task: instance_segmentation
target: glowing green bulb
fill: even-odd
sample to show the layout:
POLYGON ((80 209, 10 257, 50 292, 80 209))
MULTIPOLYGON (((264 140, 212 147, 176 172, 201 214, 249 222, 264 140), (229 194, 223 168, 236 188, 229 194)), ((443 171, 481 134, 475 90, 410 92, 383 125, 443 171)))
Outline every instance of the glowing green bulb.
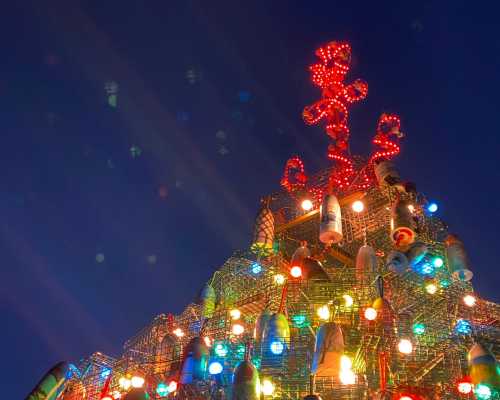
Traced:
POLYGON ((424 334, 426 329, 424 324, 422 323, 415 323, 413 326, 413 331, 415 335, 420 335, 424 334))

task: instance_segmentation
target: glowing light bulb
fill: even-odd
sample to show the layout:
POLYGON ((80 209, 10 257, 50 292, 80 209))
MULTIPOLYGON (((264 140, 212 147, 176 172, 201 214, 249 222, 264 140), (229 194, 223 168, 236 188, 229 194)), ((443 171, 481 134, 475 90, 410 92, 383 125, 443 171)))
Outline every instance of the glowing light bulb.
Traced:
POLYGON ((462 394, 469 394, 472 392, 473 388, 472 384, 469 382, 463 381, 458 383, 457 388, 458 392, 462 394))
POLYGON ((165 383, 161 382, 157 385, 156 390, 156 392, 160 397, 164 397, 168 395, 169 392, 168 387, 165 383))
POLYGON ((227 348, 224 344, 220 343, 219 343, 215 345, 214 350, 216 355, 220 357, 226 357, 228 353, 228 349, 227 348))
POLYGON ((414 213, 415 209, 413 205, 411 203, 410 205, 409 203, 408 208, 411 213, 414 213))
POLYGON ((252 264, 251 269, 252 273, 256 275, 260 273, 262 270, 262 266, 258 263, 257 262, 252 264))
POLYGON ((342 384, 345 385, 351 385, 355 384, 356 377, 352 370, 348 369, 344 370, 341 370, 339 374, 339 378, 342 384))
POLYGON ((185 335, 182 329, 181 328, 177 328, 172 332, 178 337, 183 337, 185 335))
POLYGON ((439 268, 443 266, 444 264, 444 263, 443 259, 439 257, 435 257, 432 262, 434 266, 434 267, 439 268))
POLYGON ((232 332, 233 334, 238 336, 244 333, 245 329, 244 328, 241 324, 234 324, 232 327, 232 332))
POLYGON ((264 379, 261 385, 261 393, 262 391, 263 395, 268 396, 272 395, 274 393, 275 387, 271 380, 265 379, 264 379))
POLYGON ((434 283, 428 283, 427 285, 426 283, 425 289, 427 292, 427 293, 431 294, 431 295, 436 293, 438 288, 437 287, 434 283))
POLYGON ((280 341, 273 341, 270 345, 270 349, 273 354, 278 355, 282 354, 284 350, 284 346, 282 342, 280 341))
POLYGON ((317 309, 317 314, 319 318, 326 321, 327 320, 330 318, 330 311, 328 305, 323 305, 317 309))
POLYGON ((399 396, 399 400, 414 400, 410 397, 405 395, 400 397, 399 396))
POLYGON ((284 284, 285 280, 285 276, 281 274, 276 274, 273 279, 275 284, 280 285, 284 284))
POLYGON ((204 341, 207 347, 211 347, 212 346, 212 342, 210 338, 211 337, 205 336, 204 339, 204 341))
POLYGON ((413 326, 413 331, 415 335, 421 335, 425 333, 425 325, 422 323, 415 323, 413 326))
POLYGON ((214 362, 210 363, 208 370, 211 375, 215 375, 219 374, 223 371, 223 367, 221 363, 217 361, 212 361, 214 362))
POLYGON ((438 205, 436 203, 432 202, 428 204, 427 207, 428 212, 433 213, 435 213, 438 209, 438 205))
POLYGON ((133 376, 131 379, 131 383, 132 387, 137 388, 141 388, 144 384, 145 381, 143 377, 137 376, 133 376))
POLYGON ((410 354, 413 350, 413 346, 410 340, 406 339, 401 339, 398 344, 398 350, 403 354, 410 354))
POLYGON ((340 360, 341 370, 350 370, 352 367, 352 361, 349 356, 343 355, 342 355, 340 360))
POLYGON ((345 304, 344 302, 345 307, 352 307, 353 303, 353 299, 350 295, 346 294, 342 296, 344 300, 345 304))
POLYGON ((457 333, 463 335, 468 335, 472 333, 472 327, 469 321, 463 319, 459 319, 456 323, 454 328, 456 332, 457 333))
POLYGON ((476 298, 474 296, 470 295, 467 295, 463 297, 463 303, 469 307, 473 307, 474 306, 476 302, 476 298))
POLYGON ((230 312, 230 316, 233 320, 237 320, 240 319, 241 315, 241 314, 240 310, 236 309, 232 309, 230 312))
POLYGON ((117 400, 121 398, 121 393, 118 391, 116 390, 112 392, 112 396, 114 400, 117 400))
POLYGON ((130 379, 129 379, 125 377, 121 377, 119 380, 119 385, 122 389, 127 390, 131 387, 131 383, 130 379))
POLYGON ((313 204, 311 200, 310 199, 306 199, 302 201, 301 206, 303 210, 308 211, 309 211, 313 208, 313 204))
POLYGON ((474 393, 478 400, 488 400, 491 398, 492 394, 490 387, 484 384, 477 384, 474 389, 474 393))
POLYGON ((114 400, 111 396, 107 395, 103 396, 105 397, 101 397, 101 400, 114 400))
POLYGON ((168 389, 170 393, 175 392, 177 390, 177 386, 178 386, 176 381, 171 381, 168 386, 168 389))
POLYGON ((364 204, 361 200, 357 200, 352 203, 352 210, 357 213, 361 213, 364 209, 364 204))
POLYGON ((370 307, 365 310, 364 315, 367 320, 371 321, 375 320, 377 316, 377 312, 374 308, 370 307))
POLYGON ((298 278, 302 276, 302 270, 300 266, 293 266, 290 271, 291 276, 295 278, 298 278))

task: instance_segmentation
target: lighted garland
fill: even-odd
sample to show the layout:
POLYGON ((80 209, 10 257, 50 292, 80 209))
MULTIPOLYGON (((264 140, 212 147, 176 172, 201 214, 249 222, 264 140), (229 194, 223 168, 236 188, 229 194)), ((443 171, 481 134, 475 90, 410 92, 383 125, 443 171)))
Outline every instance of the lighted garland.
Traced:
POLYGON ((283 176, 280 182, 282 187, 290 193, 295 198, 300 197, 301 194, 311 200, 316 207, 320 204, 323 193, 322 189, 318 187, 312 187, 306 188, 306 184, 308 180, 305 170, 303 161, 297 156, 294 156, 288 160, 286 164, 283 176))
POLYGON ((401 124, 399 117, 397 115, 384 113, 380 116, 377 128, 376 135, 373 140, 373 144, 379 148, 370 158, 370 163, 376 162, 383 159, 390 159, 400 153, 400 147, 394 139, 400 139, 403 135, 400 130, 401 124))

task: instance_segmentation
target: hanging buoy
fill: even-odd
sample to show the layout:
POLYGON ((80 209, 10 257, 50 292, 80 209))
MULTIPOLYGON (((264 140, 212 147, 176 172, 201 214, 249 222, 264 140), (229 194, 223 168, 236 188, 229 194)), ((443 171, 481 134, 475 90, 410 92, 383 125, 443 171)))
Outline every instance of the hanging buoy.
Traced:
POLYGON ((205 379, 206 375, 209 353, 208 349, 204 341, 199 337, 194 337, 188 344, 184 352, 180 379, 180 383, 184 384, 188 384, 205 379))
POLYGON ((474 385, 480 384, 486 384, 497 390, 500 390, 500 376, 497 372, 497 361, 492 353, 483 347, 481 344, 475 343, 468 352, 468 362, 471 380, 474 385))
POLYGON ((402 274, 408 270, 409 264, 408 260, 405 254, 398 251, 392 251, 388 254, 386 262, 386 266, 389 270, 398 274, 402 274))
POLYGON ((341 365, 341 357, 344 351, 344 341, 342 329, 339 325, 333 322, 329 322, 321 325, 316 334, 315 349, 311 368, 311 372, 319 376, 333 377, 337 378, 339 374, 341 365))
POLYGON ((260 396, 260 381, 258 372, 254 365, 248 360, 244 360, 235 368, 234 374, 232 392, 233 392, 232 399, 235 400, 259 400, 260 396))
POLYGON ((215 310, 216 300, 216 293, 214 289, 211 285, 207 283, 203 288, 200 293, 199 298, 199 303, 201 306, 201 311, 202 317, 207 319, 212 317, 215 310))
POLYGON ((335 195, 331 194, 327 194, 323 199, 320 210, 320 231, 319 238, 322 243, 328 244, 337 243, 341 241, 343 237, 342 230, 341 210, 340 205, 335 195))
POLYGON ((297 266, 301 268, 303 267, 303 261, 306 257, 310 257, 311 254, 306 241, 301 241, 299 247, 297 248, 292 256, 290 263, 290 267, 293 268, 291 267, 297 266))
POLYGON ((392 208, 390 225, 391 229, 391 241, 398 247, 404 247, 412 244, 415 240, 416 235, 415 232, 415 221, 409 207, 410 203, 404 200, 396 200, 392 208))
POLYGON ((26 400, 54 400, 56 396, 63 388, 63 384, 67 381, 70 370, 69 369, 69 364, 65 362, 60 362, 55 365, 46 373, 35 387, 26 398, 26 400))
POLYGON ((269 207, 269 201, 265 201, 256 217, 253 238, 251 249, 254 253, 264 256, 271 255, 273 251, 274 233, 274 217, 272 212, 269 207))
POLYGON ((377 181, 379 187, 389 186, 393 186, 401 182, 400 176, 398 172, 393 163, 387 160, 383 160, 374 164, 374 170, 377 181))
POLYGON ((326 281, 330 279, 329 278, 323 267, 322 263, 318 260, 314 258, 310 257, 306 257, 303 261, 303 279, 320 280, 326 281))
POLYGON ((262 312, 257 319, 255 323, 254 336, 256 343, 260 343, 262 341, 263 337, 264 331, 271 317, 271 314, 267 308, 262 311, 262 312))
POLYGON ((470 270, 468 257, 463 243, 456 235, 450 234, 445 240, 447 260, 450 271, 455 278, 464 281, 470 281, 473 276, 473 272, 470 270))
POLYGON ((359 248, 356 258, 355 271, 357 280, 360 281, 364 279, 367 274, 375 273, 377 269, 377 262, 376 255, 374 249, 370 246, 365 244, 359 248))
POLYGON ((279 312, 271 315, 264 329, 263 340, 266 344, 270 344, 275 341, 280 341, 285 348, 289 340, 290 336, 290 330, 288 321, 286 317, 283 313, 279 312))
POLYGON ((417 265, 426 255, 428 251, 428 248, 426 244, 421 242, 416 242, 411 245, 410 249, 406 252, 406 256, 410 265, 413 266, 417 265))

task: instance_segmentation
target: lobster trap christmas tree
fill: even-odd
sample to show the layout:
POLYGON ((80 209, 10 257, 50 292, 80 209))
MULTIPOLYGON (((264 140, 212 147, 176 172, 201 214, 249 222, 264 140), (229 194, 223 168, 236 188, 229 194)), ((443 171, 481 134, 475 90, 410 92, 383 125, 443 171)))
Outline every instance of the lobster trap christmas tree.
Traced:
POLYGON ((33 392, 30 399, 146 399, 373 399, 425 400, 444 399, 500 399, 500 376, 496 358, 500 353, 500 306, 477 296, 471 284, 473 274, 464 245, 437 216, 437 205, 427 201, 414 184, 400 177, 392 159, 400 153, 401 125, 397 115, 382 114, 376 126, 373 140, 374 152, 368 157, 351 157, 348 152, 348 107, 366 97, 369 85, 360 79, 345 83, 350 64, 351 49, 347 43, 332 42, 317 50, 318 63, 310 67, 313 83, 321 89, 321 99, 304 109, 303 118, 307 125, 324 124, 331 141, 327 154, 333 165, 329 168, 309 177, 300 158, 296 155, 286 162, 280 191, 264 197, 256 221, 250 249, 236 253, 218 269, 200 292, 198 300, 187 306, 182 315, 163 314, 125 343, 123 355, 116 359, 97 353, 79 363, 58 365, 33 392))

